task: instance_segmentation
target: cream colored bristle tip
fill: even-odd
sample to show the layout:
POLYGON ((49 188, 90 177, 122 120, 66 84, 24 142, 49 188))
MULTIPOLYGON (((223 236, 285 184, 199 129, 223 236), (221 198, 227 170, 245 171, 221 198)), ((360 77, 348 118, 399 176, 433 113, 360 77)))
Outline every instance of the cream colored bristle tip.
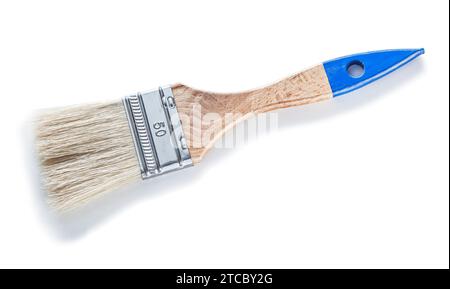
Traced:
POLYGON ((119 102, 114 102, 76 106, 52 110, 39 116, 36 125, 36 144, 40 162, 44 186, 48 194, 48 202, 55 209, 59 211, 69 211, 107 192, 118 189, 141 179, 138 161, 123 104, 119 102))

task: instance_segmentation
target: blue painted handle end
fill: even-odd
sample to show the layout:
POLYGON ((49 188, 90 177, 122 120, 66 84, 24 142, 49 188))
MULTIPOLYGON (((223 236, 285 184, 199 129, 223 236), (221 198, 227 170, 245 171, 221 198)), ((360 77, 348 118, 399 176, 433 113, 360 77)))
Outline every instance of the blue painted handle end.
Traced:
POLYGON ((332 60, 323 63, 334 97, 350 92, 366 85, 392 72, 416 58, 426 51, 422 48, 418 49, 387 50, 381 51, 370 52, 352 55, 332 60), (352 74, 351 69, 355 66, 360 71, 359 75, 352 74))

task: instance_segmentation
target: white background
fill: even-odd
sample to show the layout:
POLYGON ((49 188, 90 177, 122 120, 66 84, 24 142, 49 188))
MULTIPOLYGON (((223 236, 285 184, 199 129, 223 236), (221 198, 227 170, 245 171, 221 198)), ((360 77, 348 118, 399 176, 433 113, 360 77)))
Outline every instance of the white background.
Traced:
POLYGON ((0 8, 0 129, 2 134, 0 155, 0 267, 130 267, 169 268, 177 267, 252 268, 444 268, 449 266, 449 88, 448 1, 362 1, 158 1, 1 1, 0 8), (426 54, 387 77, 358 91, 323 103, 279 111, 279 129, 233 149, 214 149, 199 166, 150 181, 125 191, 113 193, 72 216, 61 218, 50 214, 45 204, 34 153, 30 124, 37 111, 43 108, 112 99, 165 84, 179 82, 198 88, 220 92, 240 91, 264 85, 329 59, 372 49, 426 48, 426 54))

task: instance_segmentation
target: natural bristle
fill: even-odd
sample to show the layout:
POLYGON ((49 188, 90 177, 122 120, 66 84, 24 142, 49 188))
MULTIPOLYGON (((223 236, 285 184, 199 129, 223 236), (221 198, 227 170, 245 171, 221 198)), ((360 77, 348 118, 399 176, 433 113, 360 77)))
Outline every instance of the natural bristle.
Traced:
POLYGON ((122 102, 85 105, 54 110, 40 116, 37 122, 36 133, 36 143, 41 165, 45 188, 48 193, 49 203, 58 210, 66 211, 74 208, 97 196, 140 180, 140 171, 128 122, 122 102))

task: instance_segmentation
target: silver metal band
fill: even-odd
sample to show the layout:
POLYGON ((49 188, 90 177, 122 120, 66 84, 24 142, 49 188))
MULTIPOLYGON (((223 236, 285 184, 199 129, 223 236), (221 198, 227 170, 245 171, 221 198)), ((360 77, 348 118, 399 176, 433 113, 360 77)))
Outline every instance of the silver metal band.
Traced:
POLYGON ((142 178, 145 179, 172 171, 178 170, 192 165, 192 161, 182 127, 171 88, 167 86, 148 92, 125 97, 123 101, 129 124, 132 134, 141 172, 142 178))

